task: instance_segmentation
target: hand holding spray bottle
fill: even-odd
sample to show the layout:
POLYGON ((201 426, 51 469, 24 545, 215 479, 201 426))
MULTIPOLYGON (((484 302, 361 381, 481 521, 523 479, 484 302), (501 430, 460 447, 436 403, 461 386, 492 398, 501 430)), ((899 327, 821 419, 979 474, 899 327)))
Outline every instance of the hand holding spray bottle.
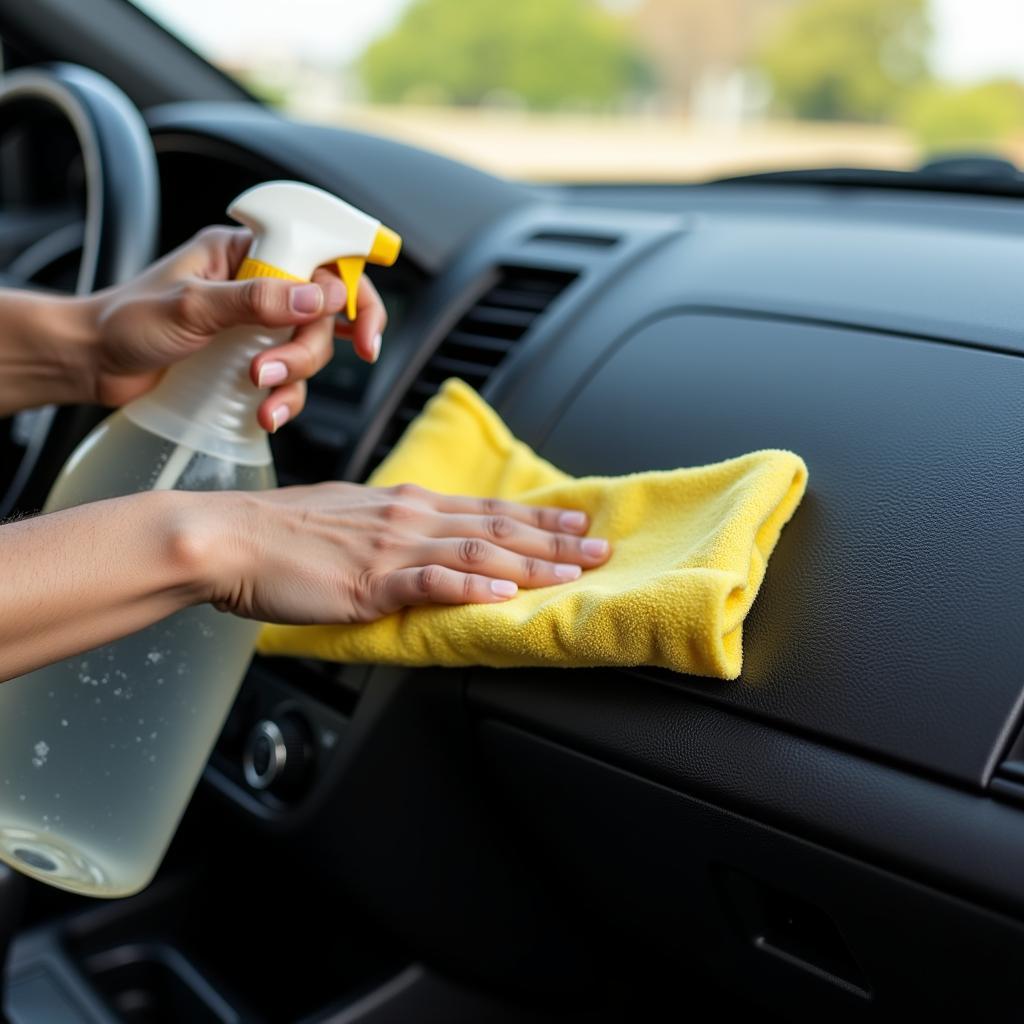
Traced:
MULTIPOLYGON (((156 871, 203 770, 249 665, 260 625, 202 605, 183 610, 135 634, 0 685, 0 859, 32 877, 78 893, 108 897, 127 896, 146 886, 156 871)), ((259 490, 276 485, 267 434, 257 424, 256 411, 263 394, 249 381, 248 368, 257 352, 288 340, 291 328, 236 327, 226 331, 201 351, 169 369, 153 390, 111 415, 80 444, 61 471, 43 511, 146 490, 259 490)), ((234 200, 227 213, 253 231, 253 242, 236 278, 273 277, 308 281, 317 267, 335 260, 346 287, 348 317, 354 319, 359 278, 367 262, 388 266, 395 262, 402 240, 379 222, 324 191, 296 182, 270 182, 250 189, 234 200)))

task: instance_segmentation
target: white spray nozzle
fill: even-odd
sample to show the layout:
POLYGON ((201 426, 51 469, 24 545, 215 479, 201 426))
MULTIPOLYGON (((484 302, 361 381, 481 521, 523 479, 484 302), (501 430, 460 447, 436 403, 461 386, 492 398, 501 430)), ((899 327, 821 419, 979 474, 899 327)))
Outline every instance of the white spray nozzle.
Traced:
POLYGON ((400 237, 377 220, 324 190, 295 181, 272 181, 251 188, 236 198, 227 211, 230 216, 251 229, 254 237, 241 276, 260 276, 260 264, 267 274, 309 280, 317 266, 335 261, 347 289, 347 315, 354 320, 359 280, 366 263, 389 266, 396 261, 401 245, 400 237))

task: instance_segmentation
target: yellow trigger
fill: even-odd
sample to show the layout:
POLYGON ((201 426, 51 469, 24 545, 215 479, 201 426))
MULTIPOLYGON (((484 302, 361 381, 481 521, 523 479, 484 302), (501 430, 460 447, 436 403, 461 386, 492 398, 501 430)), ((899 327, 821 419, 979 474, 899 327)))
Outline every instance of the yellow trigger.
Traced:
POLYGON ((360 256, 341 257, 337 261, 340 276, 347 289, 346 308, 346 315, 350 321, 354 321, 357 313, 358 284, 366 264, 366 259, 360 256))

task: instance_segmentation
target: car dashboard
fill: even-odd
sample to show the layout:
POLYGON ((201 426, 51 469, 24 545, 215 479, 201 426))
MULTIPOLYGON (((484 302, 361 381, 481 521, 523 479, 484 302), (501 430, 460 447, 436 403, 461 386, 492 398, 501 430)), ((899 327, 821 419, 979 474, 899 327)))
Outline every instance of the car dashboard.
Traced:
POLYGON ((572 475, 625 473, 707 463, 766 447, 792 448, 809 463, 809 493, 781 539, 744 632, 744 674, 732 683, 651 670, 419 670, 258 658, 207 771, 206 784, 241 818, 292 843, 306 869, 352 890, 407 941, 456 973, 498 984, 556 990, 584 970, 567 953, 584 931, 613 958, 643 947, 665 985, 695 965, 726 982, 739 976, 757 1002, 813 1016, 1020 1004, 1024 955, 1024 741, 1018 737, 1022 701, 1024 441, 1024 209, 1013 199, 842 187, 734 183, 691 187, 556 188, 512 185, 382 139, 288 122, 262 110, 179 105, 149 114, 162 177, 164 250, 215 221, 238 191, 269 177, 302 177, 366 209, 407 238, 397 267, 371 273, 390 313, 381 360, 369 368, 340 345, 334 362, 311 383, 307 412, 272 441, 282 484, 367 477, 445 378, 457 375, 482 392, 520 438, 572 475), (288 784, 252 782, 256 725, 289 716, 305 730, 304 767, 288 784), (542 896, 556 886, 576 910, 555 915, 542 896))

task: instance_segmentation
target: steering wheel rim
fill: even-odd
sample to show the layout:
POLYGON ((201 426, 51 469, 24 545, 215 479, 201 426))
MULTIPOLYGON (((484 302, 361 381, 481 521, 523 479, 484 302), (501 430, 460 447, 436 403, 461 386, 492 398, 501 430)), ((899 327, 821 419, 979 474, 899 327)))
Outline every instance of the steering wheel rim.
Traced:
MULTIPOLYGON (((155 153, 142 115, 127 96, 109 80, 85 67, 59 63, 15 70, 0 79, 0 116, 8 115, 24 101, 42 102, 58 111, 73 128, 84 161, 86 202, 81 259, 75 292, 83 295, 133 278, 152 261, 157 249, 159 222, 159 180, 155 153)), ((0 496, 0 518, 19 508, 40 507, 57 472, 77 443, 99 419, 100 411, 88 406, 46 407, 35 415, 24 454, 7 491, 0 496)))

